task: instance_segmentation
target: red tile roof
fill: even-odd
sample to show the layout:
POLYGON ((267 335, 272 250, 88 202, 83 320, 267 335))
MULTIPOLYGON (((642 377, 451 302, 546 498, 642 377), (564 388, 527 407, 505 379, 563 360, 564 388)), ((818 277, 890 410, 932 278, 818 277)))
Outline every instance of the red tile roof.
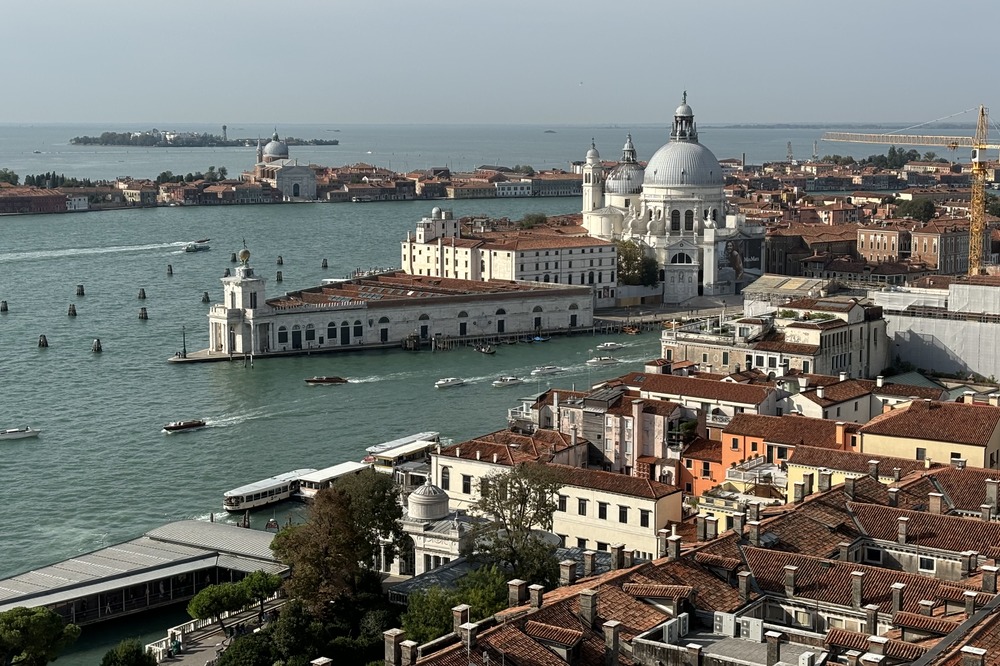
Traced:
POLYGON ((680 600, 683 599, 689 599, 694 591, 694 588, 688 585, 671 585, 655 584, 627 583, 622 586, 624 592, 638 598, 650 598, 680 600))
POLYGON ((682 453, 682 458, 687 458, 711 462, 722 463, 722 441, 705 439, 699 437, 692 441, 682 453))
POLYGON ((968 467, 960 469, 952 466, 947 466, 935 471, 931 480, 945 496, 949 504, 957 510, 979 513, 982 504, 988 503, 986 491, 986 481, 992 479, 1000 479, 1000 471, 996 470, 968 467))
POLYGON ((987 445, 1000 423, 1000 408, 987 405, 925 401, 912 401, 875 417, 859 429, 863 436, 867 434, 947 442, 983 446, 987 445))
MULTIPOLYGON (((869 634, 849 631, 842 629, 835 628, 829 630, 824 641, 827 645, 837 647, 843 650, 856 650, 862 652, 869 652, 869 634)), ((884 654, 889 658, 895 660, 913 661, 921 657, 927 652, 928 648, 915 645, 909 642, 898 640, 890 640, 883 645, 884 654)))
POLYGON ((907 628, 930 632, 944 636, 950 633, 959 626, 960 622, 955 622, 938 617, 924 615, 919 613, 903 612, 902 611, 892 616, 892 623, 897 627, 907 628))
MULTIPOLYGON (((572 437, 554 430, 540 429, 529 435, 524 435, 505 430, 501 430, 442 448, 439 454, 440 456, 492 462, 494 453, 497 457, 496 464, 508 466, 528 462, 549 462, 554 454, 572 447, 572 437)), ((577 439, 577 446, 586 445, 586 440, 577 439)))
POLYGON ((899 517, 907 517, 907 543, 920 548, 932 548, 960 553, 970 550, 980 550, 983 544, 1000 544, 1000 523, 973 518, 948 515, 939 515, 926 512, 903 510, 893 507, 867 504, 849 503, 849 507, 861 529, 873 539, 892 542, 897 542, 899 517))
POLYGON ((768 387, 669 375, 640 373, 636 372, 624 376, 620 379, 624 384, 643 393, 696 398, 751 405, 758 405, 765 401, 775 389, 768 387))
POLYGON ((567 647, 571 647, 579 643, 583 636, 583 632, 578 630, 574 629, 546 624, 532 620, 529 620, 524 627, 524 634, 543 641, 552 642, 567 647))
MULTIPOLYGON (((887 477, 892 476, 893 468, 899 468, 902 476, 912 473, 924 471, 926 466, 924 461, 916 461, 911 459, 892 457, 848 451, 832 450, 828 448, 822 448, 806 446, 797 446, 787 463, 806 467, 823 468, 845 472, 864 473, 869 473, 869 462, 875 460, 879 461, 879 475, 887 477)), ((941 464, 933 463, 931 468, 939 470, 946 469, 941 464)))
POLYGON ((681 492, 677 487, 653 480, 612 472, 607 472, 600 470, 579 468, 560 464, 549 464, 548 467, 556 471, 565 485, 587 488, 620 495, 645 499, 658 499, 681 492))
MULTIPOLYGON (((779 417, 744 413, 735 415, 723 430, 725 435, 740 435, 762 438, 765 442, 792 446, 801 445, 834 449, 840 449, 840 445, 836 442, 837 421, 792 415, 787 415, 779 417)), ((858 425, 853 423, 844 423, 845 433, 856 432, 858 425)))

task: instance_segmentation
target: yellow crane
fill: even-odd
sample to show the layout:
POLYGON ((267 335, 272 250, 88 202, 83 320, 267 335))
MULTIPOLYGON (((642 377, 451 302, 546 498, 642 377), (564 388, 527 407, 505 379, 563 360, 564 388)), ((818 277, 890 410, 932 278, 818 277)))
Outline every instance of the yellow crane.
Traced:
POLYGON ((972 166, 968 275, 977 275, 981 273, 984 247, 985 215, 986 150, 1000 149, 1000 145, 988 143, 988 108, 980 105, 976 132, 974 137, 951 136, 888 134, 871 134, 836 132, 823 133, 823 140, 828 141, 898 145, 931 146, 942 146, 953 150, 962 147, 971 148, 972 166))

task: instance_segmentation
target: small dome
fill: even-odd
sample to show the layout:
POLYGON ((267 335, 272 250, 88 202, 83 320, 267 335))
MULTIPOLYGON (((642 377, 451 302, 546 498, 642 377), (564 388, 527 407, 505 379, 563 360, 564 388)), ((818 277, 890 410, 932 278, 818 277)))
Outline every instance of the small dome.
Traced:
POLYGON ((592 163, 596 162, 600 160, 600 155, 596 148, 596 144, 592 141, 591 147, 586 154, 586 158, 588 163, 592 163))
POLYGON ((439 207, 434 207, 431 212, 431 218, 433 219, 437 219, 441 218, 441 208, 439 207))
POLYGON ((425 483, 411 492, 407 500, 408 515, 411 519, 420 520, 438 520, 447 517, 449 513, 449 497, 445 491, 431 483, 429 478, 425 483))
POLYGON ((289 152, 287 144, 279 139, 277 132, 275 132, 271 141, 266 144, 263 151, 264 156, 277 159, 287 159, 289 155, 289 152))
POLYGON ((251 255, 249 249, 243 248, 238 254, 238 258, 243 264, 247 263, 251 255))
POLYGON ((724 183, 721 167, 716 157, 709 149, 694 141, 672 141, 658 149, 646 166, 644 177, 644 187, 709 186, 721 187, 724 183))
POLYGON ((687 104, 683 103, 675 110, 674 115, 676 116, 693 117, 693 111, 691 107, 687 104))
POLYGON ((610 194, 637 194, 641 192, 644 179, 645 172, 642 166, 636 163, 624 163, 619 165, 608 175, 605 185, 605 191, 610 194))

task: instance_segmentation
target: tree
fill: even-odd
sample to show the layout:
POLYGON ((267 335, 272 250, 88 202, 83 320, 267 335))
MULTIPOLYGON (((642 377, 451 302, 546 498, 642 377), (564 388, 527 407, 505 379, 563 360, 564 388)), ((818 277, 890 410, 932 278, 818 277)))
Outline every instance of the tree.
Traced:
POLYGON ((208 586, 192 598, 187 607, 187 611, 192 618, 199 619, 205 619, 214 618, 224 632, 226 628, 221 615, 226 612, 236 611, 246 606, 251 600, 245 587, 238 583, 222 583, 208 586))
POLYGON ((259 618, 263 619, 264 603, 266 599, 274 594, 282 585, 282 577, 259 570, 250 573, 242 580, 238 584, 244 588, 244 591, 248 599, 259 603, 259 618))
POLYGON ((495 614, 507 606, 508 598, 508 588, 507 583, 509 578, 504 571, 495 565, 482 567, 470 573, 458 581, 458 595, 461 603, 469 604, 470 608, 470 620, 475 622, 495 614))
POLYGON ((147 651, 141 641, 137 638, 123 640, 103 656, 100 666, 156 666, 157 662, 155 657, 152 653, 147 651))
POLYGON ((372 469, 367 469, 360 473, 343 477, 335 485, 352 498, 352 515, 356 528, 361 532, 362 542, 356 545, 358 558, 367 568, 374 568, 377 558, 383 556, 387 564, 394 561, 400 545, 406 537, 398 521, 402 518, 402 507, 398 501, 399 492, 398 488, 390 475, 383 474, 372 469))
POLYGON ((550 587, 558 582, 559 568, 554 545, 549 545, 537 530, 551 530, 554 512, 558 509, 556 497, 563 484, 556 470, 541 464, 522 464, 503 472, 491 474, 483 479, 480 498, 472 505, 471 512, 492 520, 475 528, 475 553, 493 563, 512 572, 514 576, 550 587))
POLYGON ((274 666, 275 657, 270 637, 263 633, 252 633, 234 639, 230 645, 222 654, 218 662, 218 666, 274 666))
POLYGON ((986 194, 986 213, 995 217, 1000 217, 1000 198, 991 194, 986 194))
POLYGON ((224 166, 222 166, 217 169, 217 172, 219 179, 224 180, 228 177, 228 169, 224 166))
POLYGON ((546 225, 547 219, 546 215, 539 213, 527 213, 518 224, 519 227, 523 229, 529 229, 538 226, 546 225))
POLYGON ((451 609, 460 602, 454 591, 447 590, 440 586, 432 586, 423 590, 419 590, 410 594, 408 600, 408 609, 402 617, 402 627, 408 639, 424 643, 444 635, 452 630, 452 616, 451 609))
POLYGON ((18 185, 19 180, 19 176, 9 168, 0 169, 0 182, 4 182, 8 183, 12 185, 18 185))
POLYGON ((618 275, 620 284, 633 285, 655 286, 658 282, 658 275, 659 269, 656 259, 646 255, 641 246, 633 241, 617 241, 618 261, 618 275))
POLYGON ((73 624, 65 624, 63 619, 52 610, 43 607, 33 608, 17 607, 0 614, 0 665, 10 666, 16 662, 19 666, 42 666, 56 659, 61 651, 76 640, 80 634, 80 628, 73 624))
POLYGON ((896 216, 901 217, 909 217, 924 222, 931 220, 935 215, 936 209, 933 201, 928 198, 919 198, 911 200, 898 202, 896 209, 896 216))

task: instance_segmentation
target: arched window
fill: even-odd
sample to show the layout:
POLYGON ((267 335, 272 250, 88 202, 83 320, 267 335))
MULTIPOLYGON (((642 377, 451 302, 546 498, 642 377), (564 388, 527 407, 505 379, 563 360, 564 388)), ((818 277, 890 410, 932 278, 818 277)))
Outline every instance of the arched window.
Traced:
POLYGON ((575 303, 571 303, 568 309, 571 310, 577 310, 579 309, 577 304, 575 303))
POLYGON ((594 284, 595 280, 595 274, 592 270, 588 275, 588 284, 594 284))
POLYGON ((285 326, 281 326, 278 328, 277 339, 279 344, 288 344, 288 331, 285 326))
POLYGON ((505 309, 501 308, 498 308, 495 314, 498 315, 498 316, 507 314, 505 309))
POLYGON ((571 284, 573 283, 572 274, 567 274, 567 284, 571 284))
POLYGON ((307 324, 305 331, 305 341, 315 341, 316 337, 316 333, 314 325, 310 323, 311 324, 307 324))
POLYGON ((685 211, 684 228, 687 231, 692 231, 694 228, 694 211, 690 210, 685 211))
POLYGON ((300 185, 297 183, 293 185, 293 196, 295 197, 299 197, 300 195, 300 185))
POLYGON ((680 231, 681 228, 680 223, 680 210, 672 210, 671 213, 671 231, 680 231))
POLYGON ((389 324, 390 322, 389 318, 387 317, 382 317, 378 320, 380 324, 389 324))
POLYGON ((418 318, 418 320, 422 321, 426 321, 429 320, 429 316, 426 314, 421 314, 418 318))
POLYGON ((441 489, 446 491, 450 489, 450 468, 444 466, 441 470, 440 485, 441 489))
POLYGON ((548 283, 550 282, 550 276, 547 272, 543 277, 543 282, 548 283))
POLYGON ((353 333, 354 337, 363 337, 363 325, 361 320, 355 320, 353 327, 353 333))
POLYGON ((692 257, 686 253, 682 252, 676 254, 671 257, 671 264, 689 264, 693 263, 692 257))
POLYGON ((457 316, 459 318, 467 318, 468 316, 467 312, 465 311, 460 311, 457 316))
POLYGON ((532 311, 537 313, 538 312, 542 312, 543 310, 544 309, 540 306, 536 305, 533 309, 532 311))
POLYGON ((337 333, 337 326, 335 322, 329 322, 327 328, 327 340, 335 340, 337 333))

